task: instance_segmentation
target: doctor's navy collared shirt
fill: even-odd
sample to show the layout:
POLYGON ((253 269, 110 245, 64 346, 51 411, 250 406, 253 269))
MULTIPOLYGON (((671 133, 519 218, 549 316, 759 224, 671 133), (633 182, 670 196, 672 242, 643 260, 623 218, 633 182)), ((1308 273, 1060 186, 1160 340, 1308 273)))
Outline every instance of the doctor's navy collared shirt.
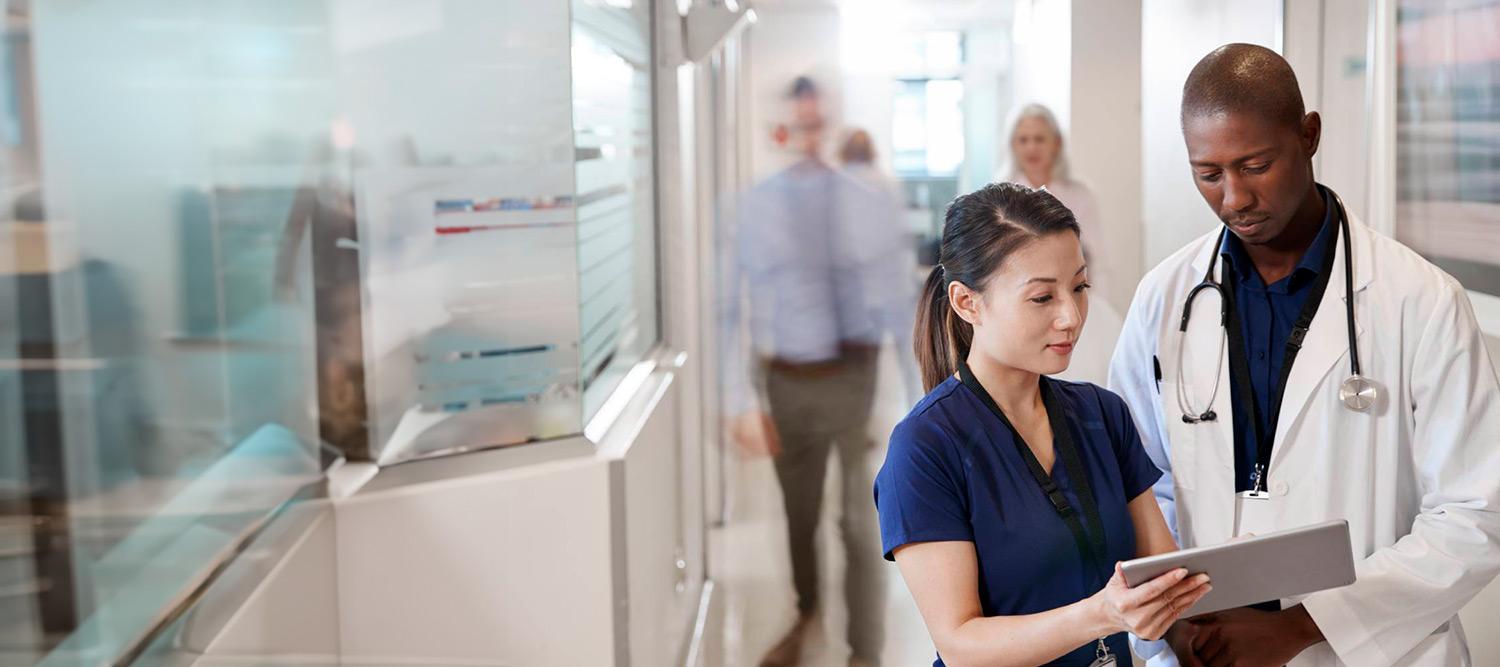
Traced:
MULTIPOLYGON (((1234 300, 1245 346, 1243 351, 1249 367, 1251 388, 1258 410, 1257 428, 1264 434, 1269 427, 1269 406, 1276 389, 1285 355, 1286 342, 1321 270, 1320 264, 1328 244, 1334 242, 1339 231, 1333 203, 1325 196, 1325 216, 1320 231, 1291 274, 1269 285, 1265 283, 1253 264, 1242 243, 1233 233, 1226 234, 1220 252, 1228 268, 1235 270, 1234 300)), ((1236 491, 1250 490, 1257 457, 1257 448, 1250 431, 1251 416, 1241 409, 1244 388, 1231 381, 1235 446, 1236 491)), ((1319 313, 1315 317, 1341 317, 1342 313, 1319 313)))

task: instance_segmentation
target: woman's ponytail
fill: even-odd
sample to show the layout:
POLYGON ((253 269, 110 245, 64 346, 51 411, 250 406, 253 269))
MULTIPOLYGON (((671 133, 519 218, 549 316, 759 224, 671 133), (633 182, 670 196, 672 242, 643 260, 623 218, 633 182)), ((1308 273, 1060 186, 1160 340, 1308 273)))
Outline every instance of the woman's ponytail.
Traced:
POLYGON ((925 392, 929 391, 956 373, 958 362, 966 357, 972 332, 968 324, 958 317, 948 303, 947 290, 949 281, 943 266, 939 264, 933 268, 926 281, 919 304, 914 333, 914 353, 920 370, 925 392))

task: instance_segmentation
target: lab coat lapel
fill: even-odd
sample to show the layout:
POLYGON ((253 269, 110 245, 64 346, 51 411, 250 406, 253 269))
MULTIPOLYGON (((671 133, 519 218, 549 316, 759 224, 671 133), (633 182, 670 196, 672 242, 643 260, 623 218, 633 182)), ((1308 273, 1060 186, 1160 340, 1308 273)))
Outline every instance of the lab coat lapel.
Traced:
MULTIPOLYGON (((1233 406, 1227 347, 1222 361, 1219 356, 1221 343, 1227 344, 1221 320, 1221 296, 1213 290, 1203 290, 1193 304, 1193 316, 1189 322, 1183 355, 1184 376, 1190 383, 1192 407, 1201 410, 1217 381, 1218 391, 1211 406, 1218 416, 1216 420, 1191 426, 1200 435, 1196 440, 1198 466, 1190 473, 1198 476, 1199 516, 1196 530, 1201 544, 1213 544, 1229 539, 1234 517, 1234 453, 1233 406)), ((1217 253, 1216 234, 1209 237, 1209 245, 1198 248, 1192 267, 1195 285, 1207 269, 1211 251, 1217 253)), ((1222 280, 1223 262, 1215 266, 1215 280, 1222 280)))
MULTIPOLYGON (((1286 454, 1284 444, 1292 427, 1302 418, 1315 394, 1324 400, 1337 401, 1337 387, 1348 374, 1348 341, 1345 293, 1346 289, 1344 242, 1341 229, 1337 244, 1332 273, 1307 336, 1288 377, 1282 400, 1269 470, 1274 471, 1286 454)), ((1369 237, 1366 229, 1351 217, 1350 230, 1355 256, 1355 295, 1357 316, 1359 292, 1368 284, 1369 237)), ((1356 316, 1355 327, 1357 340, 1363 330, 1356 316)))

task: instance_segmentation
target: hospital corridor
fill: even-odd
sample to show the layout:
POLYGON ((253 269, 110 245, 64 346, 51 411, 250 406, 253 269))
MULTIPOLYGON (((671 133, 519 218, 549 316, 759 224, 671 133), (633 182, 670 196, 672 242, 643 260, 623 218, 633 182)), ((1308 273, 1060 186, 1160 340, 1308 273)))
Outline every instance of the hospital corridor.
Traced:
POLYGON ((898 665, 1500 667, 1500 70, 1500 0, 6 0, 0 57, 0 667, 890 667, 898 665))

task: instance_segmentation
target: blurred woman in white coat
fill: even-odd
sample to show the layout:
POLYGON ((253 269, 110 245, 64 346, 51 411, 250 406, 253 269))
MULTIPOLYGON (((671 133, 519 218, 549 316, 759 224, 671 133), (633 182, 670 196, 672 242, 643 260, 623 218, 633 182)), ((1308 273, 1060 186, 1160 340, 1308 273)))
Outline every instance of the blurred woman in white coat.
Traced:
MULTIPOLYGON (((1092 189, 1072 176, 1061 129, 1053 113, 1045 106, 1033 103, 1022 106, 1012 114, 1007 130, 1008 158, 993 180, 1018 183, 1035 189, 1044 188, 1072 211, 1080 227, 1083 247, 1092 283, 1099 286, 1108 285, 1113 276, 1110 259, 1104 248, 1098 203, 1092 189)), ((1089 326, 1075 351, 1071 366, 1059 377, 1102 384, 1108 376, 1109 357, 1123 325, 1121 313, 1105 299, 1098 299, 1093 303, 1089 326)))

